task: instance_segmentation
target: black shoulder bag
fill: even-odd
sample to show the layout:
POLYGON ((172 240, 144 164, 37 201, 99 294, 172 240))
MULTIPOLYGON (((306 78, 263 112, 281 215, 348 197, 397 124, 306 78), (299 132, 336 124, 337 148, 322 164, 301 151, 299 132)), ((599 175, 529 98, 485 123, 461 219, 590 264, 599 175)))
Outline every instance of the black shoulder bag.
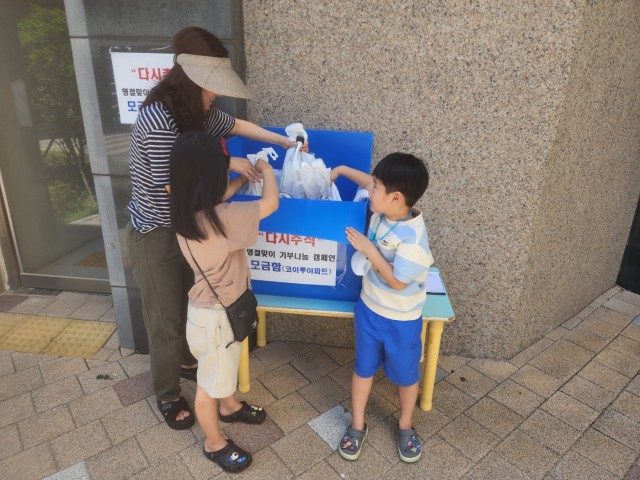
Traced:
MULTIPOLYGON (((228 306, 225 306, 220 302, 227 314, 231 328, 234 334, 234 340, 240 342, 244 341, 244 339, 256 331, 258 321, 257 312, 257 299, 251 290, 248 287, 243 294, 234 302, 228 306)), ((185 237, 185 242, 195 264, 214 295, 220 301, 219 297, 216 293, 194 256, 185 237)), ((230 342, 227 346, 228 347, 234 342, 230 342)))

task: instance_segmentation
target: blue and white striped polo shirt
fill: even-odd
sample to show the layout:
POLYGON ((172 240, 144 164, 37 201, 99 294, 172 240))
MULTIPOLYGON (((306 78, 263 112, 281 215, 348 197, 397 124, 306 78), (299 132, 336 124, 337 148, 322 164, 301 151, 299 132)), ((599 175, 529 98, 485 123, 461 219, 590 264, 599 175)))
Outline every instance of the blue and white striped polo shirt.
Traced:
POLYGON ((371 218, 369 230, 369 237, 376 230, 376 237, 381 239, 378 243, 377 247, 385 259, 392 265, 395 279, 407 284, 403 290, 396 290, 390 287, 372 267, 364 277, 361 297, 364 303, 374 312, 386 318, 394 320, 414 320, 420 318, 426 297, 426 281, 429 268, 434 262, 429 246, 426 228, 422 213, 417 211, 418 215, 409 220, 403 221, 394 226, 397 222, 387 220, 382 214, 374 213, 371 218))
MULTIPOLYGON (((129 159, 132 187, 132 197, 128 206, 133 227, 141 233, 145 233, 159 227, 170 227, 170 205, 169 196, 165 188, 169 183, 170 152, 179 133, 176 122, 167 106, 160 102, 155 102, 140 111, 132 130, 129 159)), ((206 120, 206 130, 220 140, 230 133, 236 123, 234 118, 212 106, 206 120)))

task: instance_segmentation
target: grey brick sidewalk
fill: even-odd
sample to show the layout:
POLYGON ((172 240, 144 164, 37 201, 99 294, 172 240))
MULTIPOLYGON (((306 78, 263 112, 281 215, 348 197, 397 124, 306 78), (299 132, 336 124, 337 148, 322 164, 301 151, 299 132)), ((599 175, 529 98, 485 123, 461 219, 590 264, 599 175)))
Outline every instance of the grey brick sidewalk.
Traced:
MULTIPOLYGON (((415 425, 424 442, 425 456, 411 466, 400 462, 393 441, 398 405, 397 393, 385 377, 377 376, 368 410, 369 436, 358 461, 348 463, 334 451, 349 415, 353 350, 290 342, 274 342, 251 353, 251 393, 239 397, 266 407, 270 419, 258 427, 222 424, 227 435, 256 454, 254 464, 244 473, 232 478, 380 479, 640 479, 640 296, 615 287, 594 301, 590 306, 508 361, 497 361, 441 356, 432 412, 416 410, 415 425)), ((155 407, 147 357, 118 347, 116 335, 90 360, 0 350, 0 476, 5 479, 201 479, 230 477, 201 454, 203 435, 198 425, 181 433, 167 428, 155 407)), ((21 292, 0 295, 0 311, 114 321, 110 297, 63 292, 57 295, 21 292)), ((186 400, 193 403, 194 383, 183 382, 186 400)))

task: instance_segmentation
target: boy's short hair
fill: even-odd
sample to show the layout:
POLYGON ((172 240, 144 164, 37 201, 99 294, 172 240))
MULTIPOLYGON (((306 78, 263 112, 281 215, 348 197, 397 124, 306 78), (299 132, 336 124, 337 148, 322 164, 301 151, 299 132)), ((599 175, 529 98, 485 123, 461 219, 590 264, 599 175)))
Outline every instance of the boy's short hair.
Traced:
POLYGON ((380 181, 384 186, 387 193, 398 191, 404 195, 407 206, 413 207, 427 189, 429 181, 429 174, 426 164, 420 159, 411 154, 397 152, 388 155, 381 160, 374 168, 372 175, 380 181))

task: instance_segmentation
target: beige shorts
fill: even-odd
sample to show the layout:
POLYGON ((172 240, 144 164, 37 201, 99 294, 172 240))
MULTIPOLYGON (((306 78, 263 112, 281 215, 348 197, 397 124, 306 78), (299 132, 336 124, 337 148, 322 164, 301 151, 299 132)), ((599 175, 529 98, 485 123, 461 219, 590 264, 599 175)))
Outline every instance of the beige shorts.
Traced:
POLYGON ((233 333, 224 309, 220 304, 210 308, 199 308, 189 305, 188 310, 186 336, 191 352, 198 361, 197 384, 205 390, 211 398, 224 398, 234 394, 236 390, 238 371, 242 347, 242 342, 233 342, 233 333))

